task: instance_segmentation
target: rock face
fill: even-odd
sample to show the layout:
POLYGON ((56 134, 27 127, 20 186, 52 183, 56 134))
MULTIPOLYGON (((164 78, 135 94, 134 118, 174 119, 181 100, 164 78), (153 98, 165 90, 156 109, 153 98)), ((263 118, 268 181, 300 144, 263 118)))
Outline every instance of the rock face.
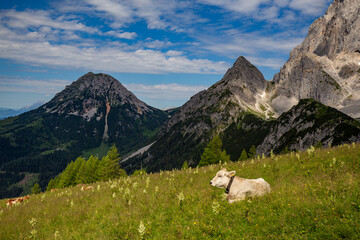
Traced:
POLYGON ((257 153, 269 155, 272 149, 276 153, 280 153, 286 149, 292 151, 298 150, 302 151, 307 149, 311 146, 318 144, 320 142, 322 146, 333 145, 339 145, 345 143, 350 143, 360 141, 360 122, 357 121, 335 109, 324 105, 311 99, 302 99, 299 103, 270 124, 268 133, 261 144, 257 148, 257 153))
MULTIPOLYGON (((13 118, 6 119, 0 122, 0 153, 2 157, 0 161, 0 172, 11 172, 15 174, 22 172, 28 172, 39 173, 40 186, 46 185, 49 180, 64 169, 68 162, 73 160, 85 151, 96 154, 98 151, 90 152, 95 148, 105 148, 114 144, 118 147, 119 151, 123 154, 139 148, 151 143, 162 125, 168 118, 166 113, 150 106, 141 101, 118 81, 109 75, 89 73, 81 77, 55 96, 51 101, 36 109, 13 118)), ((21 193, 0 188, 0 198, 21 193)))
POLYGON ((284 65, 280 72, 274 76, 273 83, 273 87, 269 93, 269 102, 274 109, 280 114, 288 110, 299 102, 300 99, 307 98, 312 98, 326 105, 334 107, 356 118, 360 118, 360 107, 356 112, 351 105, 359 106, 360 94, 360 33, 360 0, 335 0, 330 6, 324 16, 316 20, 310 27, 308 34, 303 43, 293 49, 288 60, 284 65))

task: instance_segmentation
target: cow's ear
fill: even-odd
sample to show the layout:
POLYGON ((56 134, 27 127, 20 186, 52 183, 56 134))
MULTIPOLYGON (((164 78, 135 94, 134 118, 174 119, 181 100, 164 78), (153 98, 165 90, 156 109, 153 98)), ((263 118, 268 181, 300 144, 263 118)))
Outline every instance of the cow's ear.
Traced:
POLYGON ((230 171, 229 174, 230 178, 231 177, 235 176, 236 172, 237 171, 230 171))

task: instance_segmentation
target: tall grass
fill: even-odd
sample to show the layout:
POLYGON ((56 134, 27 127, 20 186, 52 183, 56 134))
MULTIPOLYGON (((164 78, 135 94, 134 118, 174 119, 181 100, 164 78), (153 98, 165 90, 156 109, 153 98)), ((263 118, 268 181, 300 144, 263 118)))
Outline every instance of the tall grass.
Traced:
POLYGON ((295 153, 232 163, 225 165, 214 165, 201 168, 176 171, 170 171, 124 178, 93 184, 93 190, 80 191, 80 186, 33 195, 26 201, 16 206, 6 207, 3 199, 0 204, 0 239, 7 239, 191 239, 360 239, 360 145, 353 144, 328 149, 312 150, 301 153, 295 153), (248 178, 264 178, 272 186, 272 192, 265 196, 231 204, 224 199, 224 190, 212 187, 208 184, 217 171, 223 167, 237 171, 237 176, 248 178))

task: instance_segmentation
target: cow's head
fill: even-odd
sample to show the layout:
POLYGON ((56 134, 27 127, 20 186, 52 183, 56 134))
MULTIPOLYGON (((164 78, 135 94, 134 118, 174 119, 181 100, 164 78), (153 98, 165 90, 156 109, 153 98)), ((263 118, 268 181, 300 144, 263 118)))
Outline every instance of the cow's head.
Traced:
POLYGON ((225 168, 217 172, 216 176, 210 181, 210 184, 213 186, 221 188, 226 188, 230 180, 230 178, 234 176, 236 172, 237 171, 232 171, 228 172, 225 168))

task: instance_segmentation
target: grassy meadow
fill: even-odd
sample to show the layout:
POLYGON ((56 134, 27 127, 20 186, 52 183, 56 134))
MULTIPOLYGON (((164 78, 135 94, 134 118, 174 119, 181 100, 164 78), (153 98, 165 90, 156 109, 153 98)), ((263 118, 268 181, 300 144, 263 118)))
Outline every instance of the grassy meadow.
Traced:
POLYGON ((213 165, 201 168, 172 171, 130 177, 92 184, 93 188, 80 192, 81 186, 72 187, 30 196, 30 199, 15 206, 6 207, 5 199, 0 201, 0 239, 344 239, 360 239, 360 145, 351 144, 327 149, 310 150, 300 153, 294 153, 225 164, 213 165), (248 178, 264 178, 272 186, 272 192, 265 196, 231 204, 224 199, 224 190, 210 186, 209 181, 214 177, 216 172, 223 167, 237 171, 236 176, 248 178))

